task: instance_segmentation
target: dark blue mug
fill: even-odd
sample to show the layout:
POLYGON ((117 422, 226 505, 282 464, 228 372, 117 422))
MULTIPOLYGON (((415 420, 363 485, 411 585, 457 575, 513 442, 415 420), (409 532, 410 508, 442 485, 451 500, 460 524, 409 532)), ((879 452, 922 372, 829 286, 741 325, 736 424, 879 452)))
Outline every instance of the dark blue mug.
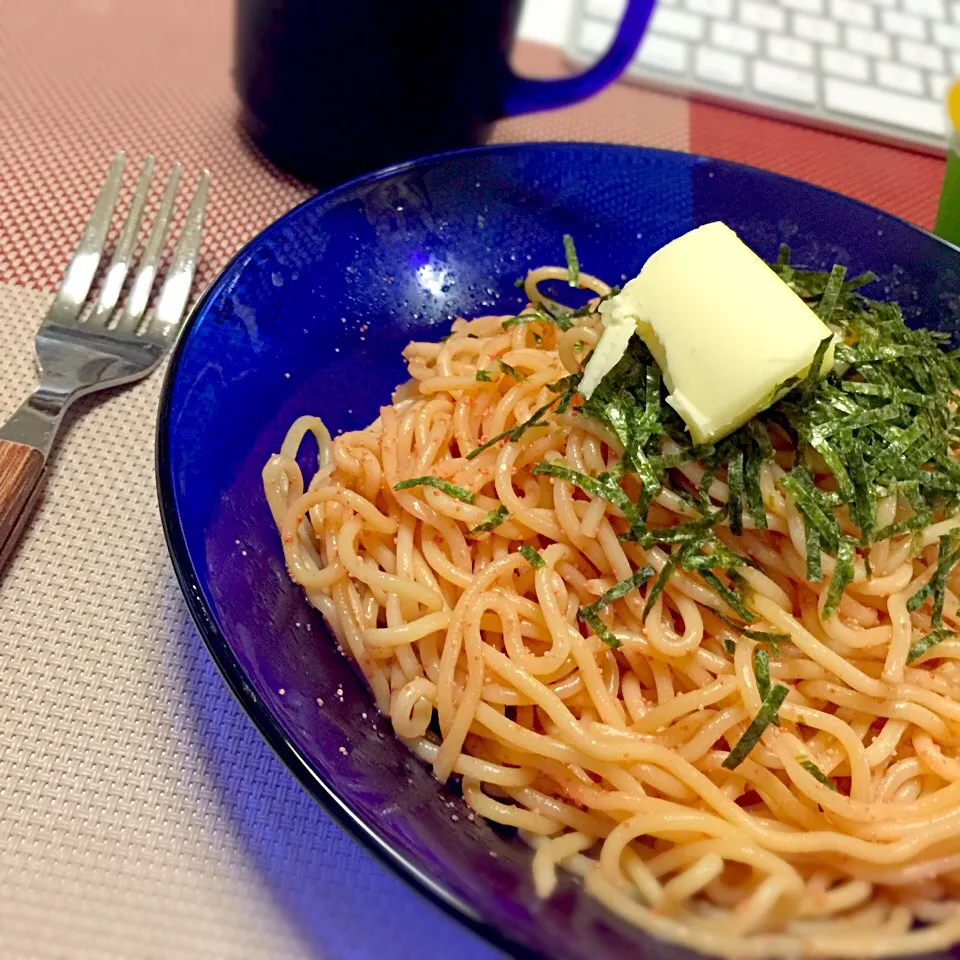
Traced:
POLYGON ((592 95, 618 76, 636 52, 655 0, 628 0, 620 28, 608 52, 586 72, 558 80, 521 78, 511 72, 508 62, 522 0, 237 0, 234 80, 242 105, 241 123, 258 148, 279 167, 318 186, 326 186, 405 159, 481 143, 495 119, 566 105, 592 95))

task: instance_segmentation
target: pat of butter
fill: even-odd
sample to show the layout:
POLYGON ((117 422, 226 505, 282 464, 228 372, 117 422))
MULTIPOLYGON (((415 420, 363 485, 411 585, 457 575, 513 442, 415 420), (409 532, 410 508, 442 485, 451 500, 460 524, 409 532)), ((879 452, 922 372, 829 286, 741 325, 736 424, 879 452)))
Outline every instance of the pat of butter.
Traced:
MULTIPOLYGON (((669 392, 667 401, 685 421, 695 443, 709 443, 724 437, 781 396, 783 382, 806 375, 820 342, 832 332, 819 318, 726 224, 715 222, 700 227, 668 243, 650 257, 637 277, 628 282, 620 293, 600 305, 605 330, 585 368, 579 391, 587 398, 623 355, 634 331, 640 335, 660 367, 669 392)), ((833 366, 832 343, 821 367, 822 375, 833 366)))

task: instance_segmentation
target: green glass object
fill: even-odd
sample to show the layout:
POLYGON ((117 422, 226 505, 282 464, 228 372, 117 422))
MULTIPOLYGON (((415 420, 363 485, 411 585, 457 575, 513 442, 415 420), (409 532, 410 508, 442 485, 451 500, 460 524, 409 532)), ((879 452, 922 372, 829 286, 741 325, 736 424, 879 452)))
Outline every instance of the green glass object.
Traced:
POLYGON ((952 148, 948 154, 934 231, 940 237, 956 245, 960 245, 960 156, 952 148))

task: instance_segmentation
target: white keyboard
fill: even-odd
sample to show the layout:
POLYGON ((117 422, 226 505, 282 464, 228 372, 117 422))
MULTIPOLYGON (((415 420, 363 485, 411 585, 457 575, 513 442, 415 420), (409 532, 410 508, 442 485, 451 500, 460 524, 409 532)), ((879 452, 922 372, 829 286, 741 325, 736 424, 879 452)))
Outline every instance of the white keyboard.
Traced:
MULTIPOLYGON (((946 150, 945 93, 954 76, 960 75, 960 0, 659 0, 640 48, 627 73, 628 78, 669 90, 817 125, 854 131, 878 140, 899 142, 940 154, 946 150)), ((592 62, 607 50, 625 6, 625 0, 576 0, 566 52, 578 62, 592 62)))

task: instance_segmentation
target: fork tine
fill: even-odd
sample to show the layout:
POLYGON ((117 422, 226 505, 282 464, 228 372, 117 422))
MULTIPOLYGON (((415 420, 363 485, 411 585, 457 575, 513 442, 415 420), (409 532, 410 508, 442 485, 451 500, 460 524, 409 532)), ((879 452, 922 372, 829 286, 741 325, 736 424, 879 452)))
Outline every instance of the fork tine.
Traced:
POLYGON ((209 170, 203 170, 186 216, 180 237, 176 245, 170 265, 159 294, 155 310, 149 326, 150 336, 165 338, 177 330, 181 323, 193 280, 201 243, 203 222, 210 179, 209 170))
POLYGON ((144 209, 152 177, 155 162, 153 156, 147 156, 131 204, 130 209, 105 276, 97 302, 88 320, 90 324, 103 326, 107 323, 119 299, 136 245, 144 209))
POLYGON ((75 320, 89 291, 99 264, 112 216, 122 184, 125 157, 123 151, 117 151, 75 253, 68 267, 45 322, 68 323, 75 320))
POLYGON ((148 303, 157 272, 157 266, 164 247, 171 218, 181 171, 181 165, 175 162, 163 192, 157 212, 135 276, 115 329, 120 332, 132 333, 136 331, 142 319, 148 303))

